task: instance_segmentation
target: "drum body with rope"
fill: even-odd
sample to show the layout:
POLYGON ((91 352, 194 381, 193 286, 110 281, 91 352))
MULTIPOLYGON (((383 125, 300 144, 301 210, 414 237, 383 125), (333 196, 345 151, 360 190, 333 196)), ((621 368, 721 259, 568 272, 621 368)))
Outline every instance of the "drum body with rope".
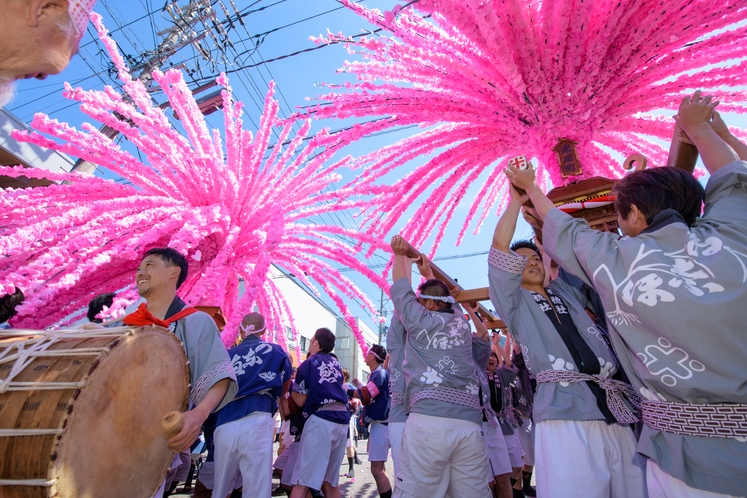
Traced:
POLYGON ((106 329, 54 331, 6 331, 0 334, 0 498, 38 497, 81 498, 119 497, 148 498, 156 491, 165 476, 173 456, 166 443, 161 424, 163 416, 171 410, 185 411, 188 399, 189 377, 187 358, 178 339, 165 329, 151 326, 138 328, 126 327, 106 329))

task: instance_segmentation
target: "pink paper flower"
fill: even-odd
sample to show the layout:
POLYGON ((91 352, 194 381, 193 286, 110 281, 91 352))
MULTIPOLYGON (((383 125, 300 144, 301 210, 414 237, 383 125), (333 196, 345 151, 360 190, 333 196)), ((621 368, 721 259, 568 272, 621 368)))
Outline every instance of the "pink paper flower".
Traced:
POLYGON ((357 180, 376 198, 363 218, 369 232, 381 238, 391 231, 411 204, 418 207, 402 234, 418 247, 434 233, 437 246, 470 186, 479 185, 479 194, 467 201, 469 208, 459 240, 476 217, 476 233, 488 212, 501 204, 507 193, 505 176, 499 172, 511 156, 522 155, 535 159, 539 177, 556 186, 594 176, 621 177, 621 160, 635 152, 645 153, 653 166, 663 166, 668 152, 659 141, 671 141, 674 121, 661 115, 661 110, 676 110, 683 96, 699 88, 721 100, 721 111, 745 113, 747 77, 747 10, 739 3, 716 0, 577 1, 569 0, 418 0, 384 14, 349 0, 341 0, 347 7, 382 30, 378 34, 352 39, 336 33, 313 39, 318 43, 344 42, 360 60, 345 63, 342 70, 354 76, 355 81, 333 86, 300 114, 322 118, 357 119, 367 121, 341 134, 338 139, 352 142, 381 131, 416 125, 424 130, 356 160, 363 173, 357 180), (554 148, 560 137, 575 140, 584 175, 562 179, 554 148), (391 172, 399 179, 389 186, 391 172))
POLYGON ((3 191, 0 196, 0 243, 2 295, 17 286, 27 295, 13 324, 19 327, 42 328, 76 319, 92 297, 103 292, 119 291, 118 298, 104 315, 116 316, 138 297, 133 287, 136 267, 147 248, 170 245, 188 257, 190 272, 178 294, 190 304, 219 305, 229 321, 222 335, 226 346, 235 342, 238 321, 256 305, 267 318, 279 343, 285 345, 285 325, 294 327, 290 307, 267 272, 274 263, 313 287, 314 281, 333 298, 365 350, 366 344, 342 296, 359 299, 375 314, 375 306, 337 268, 347 265, 382 287, 388 285, 355 256, 362 245, 380 247, 372 237, 345 228, 307 221, 320 214, 366 205, 356 199, 356 186, 329 189, 350 161, 348 157, 331 164, 331 159, 341 146, 324 130, 310 138, 308 121, 294 136, 291 123, 281 123, 271 82, 256 135, 242 127, 242 104, 233 101, 225 74, 216 80, 223 86, 224 135, 209 128, 180 72, 153 73, 180 119, 186 134, 177 133, 162 110, 153 105, 143 83, 132 78, 99 17, 94 23, 119 72, 127 97, 110 88, 98 92, 67 87, 65 97, 80 102, 83 113, 120 131, 145 156, 142 162, 87 123, 81 131, 39 113, 31 125, 41 133, 14 133, 15 138, 81 157, 120 175, 122 183, 76 173, 66 174, 19 167, 2 168, 2 175, 49 179, 58 183, 45 187, 3 191), (280 136, 275 145, 269 144, 275 132, 280 136), (240 282, 246 290, 239 298, 240 282))

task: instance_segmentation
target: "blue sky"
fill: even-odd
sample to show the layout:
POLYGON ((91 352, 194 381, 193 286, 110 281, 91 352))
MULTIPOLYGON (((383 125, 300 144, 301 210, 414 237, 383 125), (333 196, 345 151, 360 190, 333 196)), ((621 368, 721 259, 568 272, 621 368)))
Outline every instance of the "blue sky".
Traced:
MULTIPOLYGON (((336 0, 274 0, 242 1, 234 0, 238 9, 249 14, 243 18, 247 31, 236 22, 236 30, 228 33, 238 53, 245 52, 236 62, 232 56, 226 64, 222 62, 215 68, 208 68, 204 60, 199 61, 204 75, 227 69, 236 98, 246 103, 247 116, 258 122, 268 81, 275 80, 282 114, 286 115, 307 103, 305 99, 321 92, 315 85, 320 82, 335 83, 346 81, 348 76, 336 72, 350 56, 342 45, 330 46, 266 63, 283 56, 315 47, 309 36, 323 34, 328 30, 353 35, 372 28, 368 23, 343 7, 336 0), (238 72, 231 72, 244 65, 258 65, 238 72)), ((78 127, 86 117, 61 96, 63 81, 69 81, 86 89, 97 88, 114 83, 107 71, 108 57, 103 53, 101 44, 94 39, 91 26, 82 41, 80 55, 73 60, 65 72, 42 81, 24 81, 19 84, 17 98, 6 107, 26 122, 30 121, 34 112, 44 112, 78 127)), ((173 25, 168 15, 160 9, 163 4, 149 0, 99 0, 95 10, 103 16, 107 26, 125 54, 134 57, 155 47, 159 39, 156 32, 173 25)), ((496 217, 493 213, 487 218, 480 234, 475 236, 470 229, 461 246, 455 247, 454 242, 470 203, 463 203, 457 212, 438 253, 442 257, 461 256, 484 252, 488 249, 496 217)), ((487 286, 486 255, 443 260, 438 264, 467 288, 487 286)), ((348 148, 345 153, 357 155, 391 143, 416 131, 411 129, 368 138, 348 148)), ((185 70, 198 69, 193 48, 187 46, 167 60, 162 69, 185 62, 185 70)), ((359 275, 348 274, 376 304, 381 292, 359 275)), ((399 2, 392 0, 367 0, 366 6, 389 10, 399 2)), ((323 221, 351 226, 354 222, 351 216, 329 217, 323 221)), ((531 229, 524 223, 520 223, 516 238, 531 237, 531 229)), ((215 113, 207 119, 215 128, 222 129, 221 113, 215 113)), ((476 195, 479 184, 475 184, 465 197, 468 201, 476 195)), ((378 256, 369 261, 377 269, 385 260, 378 256)), ((334 129, 344 127, 347 122, 323 123, 334 129)), ((162 93, 153 95, 158 102, 165 101, 162 93)), ((254 128, 250 120, 245 118, 245 127, 254 128)), ((367 319, 372 328, 377 325, 367 319)), ((219 20, 224 17, 219 9, 219 20)), ((230 0, 224 3, 230 8, 230 0)))

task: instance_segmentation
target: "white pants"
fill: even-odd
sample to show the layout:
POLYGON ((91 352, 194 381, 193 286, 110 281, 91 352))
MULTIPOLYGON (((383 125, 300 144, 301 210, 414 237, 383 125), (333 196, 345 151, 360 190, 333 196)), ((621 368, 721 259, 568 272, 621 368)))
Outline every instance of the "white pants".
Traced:
POLYGON ((316 415, 311 415, 306 422, 298 446, 297 460, 290 482, 294 485, 299 485, 318 490, 322 488, 323 482, 328 482, 333 488, 338 486, 341 461, 345 453, 345 445, 347 437, 348 425, 335 423, 323 419, 316 415))
POLYGON ((354 439, 356 436, 355 417, 351 416, 350 418, 349 425, 348 434, 346 442, 346 449, 354 447, 354 439))
POLYGON ((395 477, 398 473, 400 462, 402 439, 405 424, 404 422, 388 423, 388 435, 391 448, 391 452, 395 477))
POLYGON ((523 422, 517 431, 522 448, 524 452, 523 464, 529 466, 535 466, 534 440, 534 431, 535 427, 533 421, 528 418, 523 418, 523 422))
POLYGON ((515 433, 511 435, 504 435, 505 440, 510 462, 512 468, 521 468, 523 465, 523 460, 524 452, 521 445, 518 434, 515 433))
POLYGON ((442 497, 461 498, 490 498, 488 462, 481 426, 475 423, 461 420, 411 413, 405 425, 402 441, 402 453, 393 496, 397 498, 438 498, 442 497))
POLYGON ((242 488, 242 497, 270 498, 272 490, 273 437, 274 421, 270 413, 256 412, 235 421, 224 424, 216 428, 214 436, 215 454, 215 479, 213 496, 224 497, 230 493, 235 475, 240 470, 243 482, 248 484, 242 488))
POLYGON ((281 484, 293 487, 293 485, 291 481, 297 464, 298 458, 299 442, 294 442, 289 446, 288 446, 281 456, 287 455, 287 458, 281 479, 281 484))
POLYGON ((647 460, 646 476, 649 498, 737 498, 732 495, 728 495, 716 493, 691 487, 682 481, 664 472, 654 461, 647 460))
POLYGON ((616 498, 647 497, 643 458, 636 453, 636 442, 633 432, 629 427, 616 424, 608 425, 602 420, 582 421, 550 420, 536 424, 535 443, 537 487, 537 498, 560 498, 586 496, 597 498, 616 498))
POLYGON ((388 434, 388 426, 381 423, 372 423, 369 428, 368 451, 368 462, 387 462, 390 445, 388 434))
POLYGON ((483 422, 482 426, 485 444, 490 467, 489 479, 492 480, 497 476, 505 474, 511 474, 512 468, 506 441, 500 427, 492 427, 489 422, 483 422))
POLYGON ((283 451, 276 459, 273 465, 274 469, 284 470, 287 466, 290 454, 289 449, 295 444, 296 444, 292 436, 289 435, 287 439, 284 439, 285 443, 285 447, 283 451))
MULTIPOLYGON (((198 476, 198 480, 209 490, 213 490, 214 486, 215 468, 215 461, 206 461, 201 465, 198 476)), ((242 488, 242 479, 240 471, 239 472, 238 468, 233 480, 229 484, 230 489, 234 490, 237 489, 242 488)), ((163 495, 157 495, 158 498, 163 495)))

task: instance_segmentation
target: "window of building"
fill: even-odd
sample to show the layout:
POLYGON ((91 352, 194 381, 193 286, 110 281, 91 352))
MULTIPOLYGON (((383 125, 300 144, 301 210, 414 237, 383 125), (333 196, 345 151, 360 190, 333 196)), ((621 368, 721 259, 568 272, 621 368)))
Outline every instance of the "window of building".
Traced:
POLYGON ((286 338, 289 340, 293 340, 293 331, 291 327, 287 326, 285 327, 286 331, 286 338))
POLYGON ((308 352, 309 340, 308 338, 304 336, 300 336, 300 348, 302 352, 308 352))

